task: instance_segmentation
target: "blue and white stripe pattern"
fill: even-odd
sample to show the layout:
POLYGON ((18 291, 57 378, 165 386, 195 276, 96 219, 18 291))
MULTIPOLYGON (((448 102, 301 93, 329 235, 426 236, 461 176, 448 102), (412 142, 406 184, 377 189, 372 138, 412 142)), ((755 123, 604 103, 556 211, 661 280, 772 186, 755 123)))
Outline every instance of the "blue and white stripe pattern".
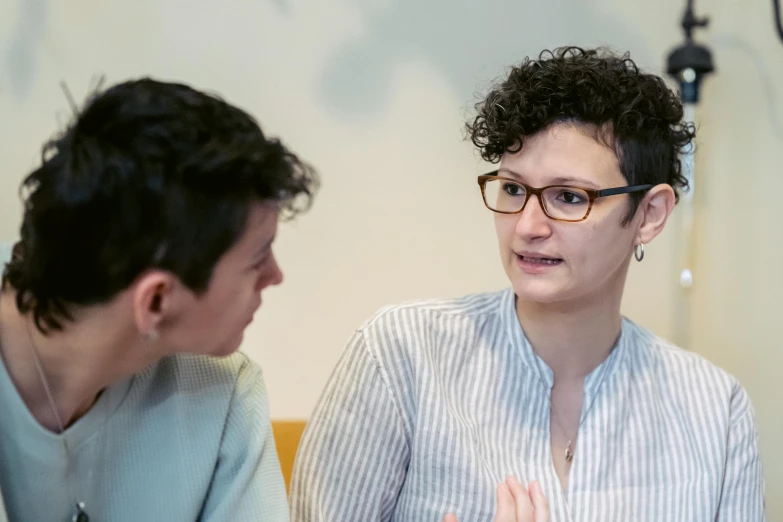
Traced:
POLYGON ((624 318, 618 344, 607 359, 586 378, 582 421, 566 493, 561 488, 552 463, 550 440, 550 392, 553 382, 552 372, 531 348, 516 317, 512 290, 453 299, 423 302, 386 308, 354 333, 309 422, 297 456, 290 498, 293 522, 440 522, 445 513, 455 513, 461 522, 490 522, 495 511, 495 485, 511 474, 523 481, 539 480, 552 508, 552 522, 716 522, 754 522, 764 520, 764 488, 753 409, 746 393, 734 378, 697 355, 674 347, 624 318))

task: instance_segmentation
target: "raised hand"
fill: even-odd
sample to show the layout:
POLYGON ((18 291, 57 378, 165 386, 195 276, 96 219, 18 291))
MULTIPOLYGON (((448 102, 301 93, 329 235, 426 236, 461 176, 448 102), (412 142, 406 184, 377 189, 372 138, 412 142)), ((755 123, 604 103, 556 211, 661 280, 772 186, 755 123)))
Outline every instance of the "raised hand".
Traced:
MULTIPOLYGON (((548 502, 542 491, 540 484, 536 481, 530 483, 527 489, 515 477, 508 477, 505 482, 498 485, 497 492, 497 510, 493 522, 550 522, 550 514, 548 502)), ((458 522, 457 518, 452 514, 447 514, 441 522, 458 522)))

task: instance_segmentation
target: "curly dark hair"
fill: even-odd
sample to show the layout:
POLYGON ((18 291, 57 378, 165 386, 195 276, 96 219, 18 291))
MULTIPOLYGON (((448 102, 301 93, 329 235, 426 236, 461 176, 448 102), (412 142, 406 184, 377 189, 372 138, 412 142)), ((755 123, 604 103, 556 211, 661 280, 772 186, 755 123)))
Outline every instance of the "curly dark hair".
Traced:
POLYGON ((318 185, 317 174, 276 139, 266 137, 252 116, 218 98, 184 85, 145 78, 120 84, 94 96, 63 132, 43 146, 42 165, 26 177, 21 186, 24 212, 19 241, 15 246, 12 259, 3 272, 2 284, 16 290, 16 303, 21 313, 32 312, 37 328, 43 332, 62 328, 62 320, 72 320, 71 306, 102 304, 127 287, 145 270, 156 268, 170 271, 194 292, 206 291, 213 269, 221 256, 239 240, 254 202, 278 201, 283 218, 290 218, 309 207, 318 185))
MULTIPOLYGON (((677 94, 670 90, 659 76, 643 73, 627 54, 619 56, 605 49, 586 50, 578 47, 566 47, 541 52, 537 60, 527 58, 519 65, 511 68, 509 76, 493 86, 483 100, 476 105, 477 114, 474 120, 466 124, 468 135, 486 161, 497 163, 505 152, 514 153, 523 148, 525 137, 533 135, 555 123, 571 121, 595 126, 618 157, 620 168, 629 185, 666 183, 673 187, 678 198, 680 190, 688 190, 688 182, 681 172, 680 154, 688 148, 695 135, 693 123, 683 122, 683 107, 677 94)), ((630 207, 623 224, 629 224, 644 193, 638 192, 630 195, 630 207)))

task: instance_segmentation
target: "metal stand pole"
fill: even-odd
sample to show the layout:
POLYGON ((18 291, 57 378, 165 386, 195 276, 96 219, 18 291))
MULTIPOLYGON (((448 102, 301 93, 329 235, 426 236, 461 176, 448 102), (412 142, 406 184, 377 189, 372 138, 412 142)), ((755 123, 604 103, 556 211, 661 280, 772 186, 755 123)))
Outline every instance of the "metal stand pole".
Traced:
MULTIPOLYGON (((681 194, 677 210, 676 219, 678 231, 676 252, 677 266, 679 270, 679 291, 675 294, 674 320, 673 329, 674 337, 673 341, 681 347, 686 348, 691 346, 692 302, 691 288, 694 283, 694 268, 695 256, 694 233, 696 229, 694 211, 694 196, 696 188, 695 177, 694 145, 692 142, 689 148, 681 157, 682 173, 689 183, 690 190, 681 194)), ((685 104, 685 121, 695 124, 696 107, 694 103, 685 104)))
MULTIPOLYGON (((694 266, 696 254, 694 238, 697 229, 694 208, 694 196, 696 189, 695 175, 694 144, 692 143, 681 155, 682 174, 688 182, 690 189, 682 194, 676 213, 680 224, 677 242, 677 267, 679 271, 679 291, 675 296, 674 317, 674 342, 684 348, 689 348, 691 344, 692 304, 692 287, 694 283, 694 266)), ((703 77, 714 71, 711 52, 707 48, 695 43, 693 39, 693 33, 696 27, 707 27, 708 19, 700 19, 695 16, 693 8, 693 0, 688 0, 681 24, 685 34, 685 43, 671 52, 668 57, 667 72, 678 82, 684 109, 683 122, 695 125, 700 86, 703 77)))

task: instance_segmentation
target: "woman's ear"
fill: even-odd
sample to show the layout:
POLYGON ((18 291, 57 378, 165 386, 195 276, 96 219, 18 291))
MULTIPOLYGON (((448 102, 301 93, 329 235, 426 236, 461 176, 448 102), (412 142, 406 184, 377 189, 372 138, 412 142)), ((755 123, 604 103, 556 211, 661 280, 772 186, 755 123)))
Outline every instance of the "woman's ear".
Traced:
POLYGON ((134 318, 140 336, 151 341, 157 340, 160 326, 164 321, 171 308, 175 283, 173 276, 166 272, 157 270, 144 273, 134 285, 133 296, 134 318))
POLYGON ((673 188, 667 184, 659 184, 649 190, 640 203, 636 213, 642 217, 638 225, 639 229, 638 237, 640 242, 644 244, 650 243, 664 228, 668 219, 674 208, 676 200, 676 196, 673 188))

